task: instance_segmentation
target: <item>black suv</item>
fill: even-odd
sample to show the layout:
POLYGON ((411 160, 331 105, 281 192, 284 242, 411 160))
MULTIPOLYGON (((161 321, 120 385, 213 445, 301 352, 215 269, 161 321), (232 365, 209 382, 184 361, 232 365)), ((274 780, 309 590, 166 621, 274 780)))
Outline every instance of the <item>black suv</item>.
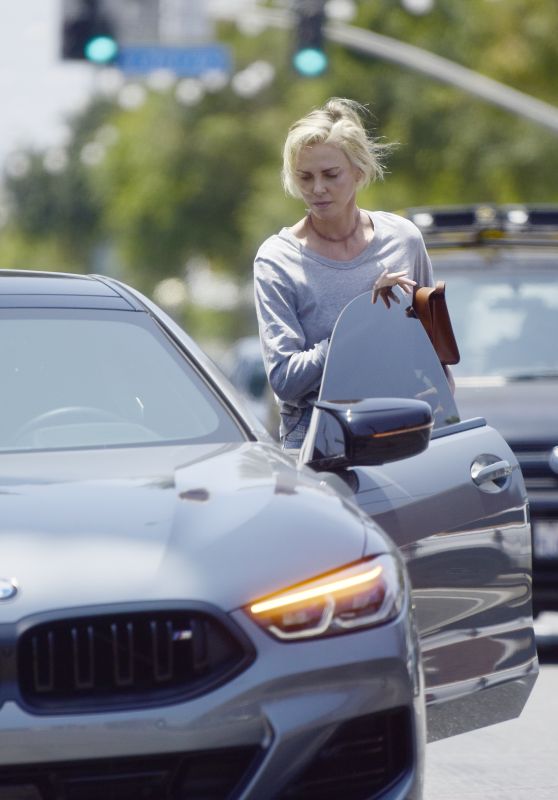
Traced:
POLYGON ((461 353, 461 363, 452 368, 456 381, 457 406, 465 418, 480 416, 501 432, 515 452, 522 469, 530 500, 534 566, 534 611, 558 610, 558 206, 540 205, 477 205, 468 207, 413 208, 404 213, 421 229, 432 260, 436 279, 445 281, 447 300, 461 353))

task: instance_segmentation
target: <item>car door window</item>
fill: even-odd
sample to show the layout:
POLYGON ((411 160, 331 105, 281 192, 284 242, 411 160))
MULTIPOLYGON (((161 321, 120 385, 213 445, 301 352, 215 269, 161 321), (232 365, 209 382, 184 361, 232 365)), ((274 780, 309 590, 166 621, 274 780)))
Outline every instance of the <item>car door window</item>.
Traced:
POLYGON ((360 295, 345 308, 338 320, 331 339, 319 399, 331 401, 356 400, 371 397, 400 397, 421 399, 429 403, 432 408, 435 428, 441 428, 461 421, 443 369, 421 323, 413 314, 408 296, 400 292, 400 303, 386 308, 382 301, 372 304, 369 293, 360 295))

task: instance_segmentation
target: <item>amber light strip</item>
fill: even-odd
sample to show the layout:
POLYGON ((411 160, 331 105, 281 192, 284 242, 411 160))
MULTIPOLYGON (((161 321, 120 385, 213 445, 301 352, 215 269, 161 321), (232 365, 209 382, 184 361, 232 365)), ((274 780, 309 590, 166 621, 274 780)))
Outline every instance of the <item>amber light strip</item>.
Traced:
POLYGON ((386 431, 388 432, 377 433, 371 434, 372 438, 381 438, 389 436, 425 430, 433 427, 433 423, 429 423, 427 424, 394 430, 386 431))
POLYGON ((375 567, 361 574, 341 579, 315 587, 297 591, 284 595, 259 602, 250 607, 251 613, 257 615, 283 607, 300 603, 313 599, 336 593, 360 585, 373 582, 379 577, 383 570, 381 565, 376 565, 375 567))

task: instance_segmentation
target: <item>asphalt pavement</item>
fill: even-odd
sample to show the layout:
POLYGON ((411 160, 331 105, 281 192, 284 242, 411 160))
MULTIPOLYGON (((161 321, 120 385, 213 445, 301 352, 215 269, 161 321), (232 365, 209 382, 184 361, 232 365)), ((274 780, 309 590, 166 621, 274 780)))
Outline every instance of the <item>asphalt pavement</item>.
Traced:
POLYGON ((544 614, 536 623, 537 639, 541 669, 535 686, 521 716, 517 719, 448 739, 435 742, 427 746, 425 800, 519 800, 558 800, 558 615, 544 614))

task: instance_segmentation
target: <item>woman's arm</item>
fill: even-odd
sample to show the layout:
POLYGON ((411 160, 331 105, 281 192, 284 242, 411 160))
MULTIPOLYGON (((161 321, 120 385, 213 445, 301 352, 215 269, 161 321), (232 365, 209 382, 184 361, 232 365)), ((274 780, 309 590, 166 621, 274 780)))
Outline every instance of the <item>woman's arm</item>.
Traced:
POLYGON ((318 390, 321 381, 328 343, 326 339, 307 347, 305 334, 296 312, 296 287, 274 268, 272 263, 263 259, 256 259, 254 269, 255 299, 262 352, 269 381, 274 393, 282 400, 296 405, 307 395, 318 390))

